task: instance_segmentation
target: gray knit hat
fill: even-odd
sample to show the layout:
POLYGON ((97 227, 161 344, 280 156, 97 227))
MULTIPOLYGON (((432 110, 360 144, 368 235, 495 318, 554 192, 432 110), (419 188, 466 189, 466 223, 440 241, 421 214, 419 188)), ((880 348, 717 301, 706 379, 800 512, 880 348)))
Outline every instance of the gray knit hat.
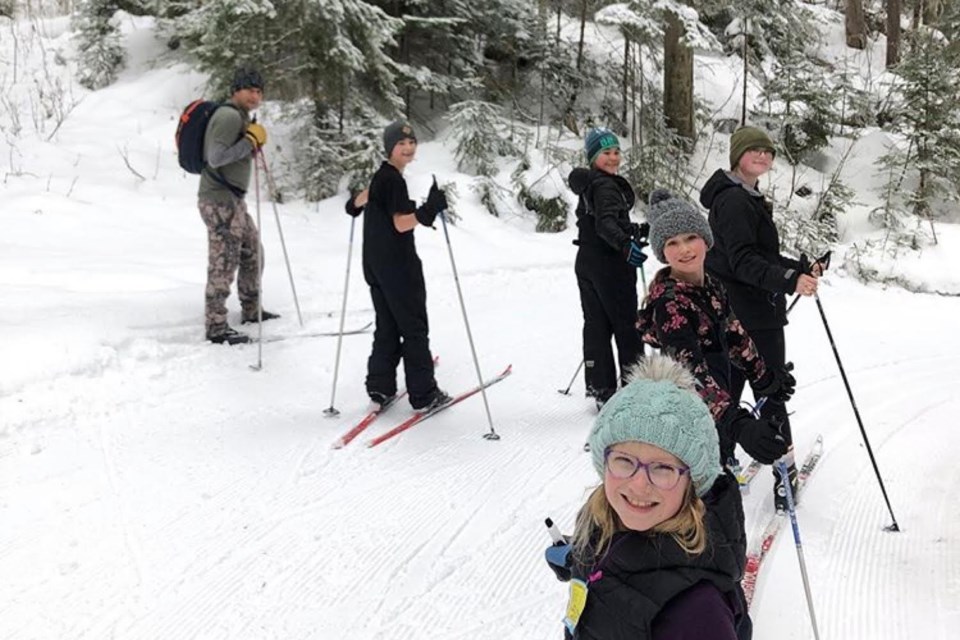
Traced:
POLYGON ((240 67, 235 70, 231 85, 231 94, 243 89, 252 88, 263 90, 265 86, 264 80, 261 74, 256 69, 249 67, 240 67))
POLYGON ((588 438, 593 464, 598 473, 603 477, 606 448, 621 442, 637 441, 653 445, 674 455, 690 468, 691 481, 698 496, 703 496, 722 472, 717 431, 708 407, 694 391, 696 382, 692 374, 677 361, 662 355, 650 355, 641 360, 630 372, 628 384, 612 396, 601 411, 588 438))
POLYGON ((650 205, 646 213, 647 220, 650 226, 649 239, 650 245, 659 261, 665 264, 664 247, 667 241, 674 236, 686 233, 698 234, 705 242, 708 250, 714 245, 714 239, 708 221, 696 207, 688 202, 677 197, 666 189, 654 189, 649 198, 650 205))
POLYGON ((407 139, 412 139, 415 143, 417 140, 413 128, 407 121, 399 120, 391 123, 384 129, 383 136, 384 151, 388 159, 391 155, 394 147, 402 140, 407 139))

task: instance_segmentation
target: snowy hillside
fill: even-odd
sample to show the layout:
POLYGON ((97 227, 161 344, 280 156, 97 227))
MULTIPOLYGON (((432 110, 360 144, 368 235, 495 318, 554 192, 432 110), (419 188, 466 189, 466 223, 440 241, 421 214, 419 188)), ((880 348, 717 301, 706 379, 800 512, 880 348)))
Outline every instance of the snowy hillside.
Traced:
MULTIPOLYGON (((92 94, 70 84, 69 69, 47 62, 76 102, 57 131, 31 129, 28 92, 7 92, 9 104, 20 104, 24 137, 7 139, 0 222, 0 639, 198 638, 359 640, 548 639, 560 637, 566 591, 542 562, 547 515, 568 532, 587 490, 598 480, 581 445, 595 413, 578 380, 571 396, 559 396, 580 361, 580 312, 573 270, 573 233, 534 234, 529 218, 496 219, 483 211, 442 140, 423 144, 407 175, 412 197, 424 198, 432 176, 461 184, 460 224, 449 232, 484 376, 513 364, 513 376, 488 391, 498 442, 480 438, 488 428, 481 399, 471 399, 378 448, 363 447, 366 435, 340 451, 329 447, 369 409, 363 386, 370 334, 345 337, 334 420, 321 414, 330 404, 336 339, 296 335, 337 329, 350 231, 341 196, 312 206, 298 201, 277 206, 306 323, 297 324, 271 203, 259 203, 266 257, 264 305, 284 317, 263 327, 266 337, 289 337, 263 346, 263 370, 253 372, 257 346, 215 347, 202 340, 207 236, 196 209, 196 179, 178 169, 172 148, 176 117, 205 81, 182 65, 168 65, 147 21, 130 20, 125 31, 132 62, 117 84, 92 94)), ((800 301, 787 330, 789 356, 796 364, 799 387, 791 406, 799 456, 822 434, 826 448, 798 514, 823 639, 955 638, 960 619, 960 513, 952 498, 960 486, 957 382, 960 378, 959 299, 866 286, 832 271, 821 286, 821 300, 903 532, 885 533, 889 519, 814 301, 800 301)), ((416 238, 424 266, 438 382, 453 393, 476 383, 443 232, 419 228, 416 238)), ((783 531, 761 576, 753 609, 757 638, 812 639, 797 562, 788 531, 783 531)), ((917 280, 957 290, 958 259, 945 250, 903 267, 917 280)), ((755 539, 773 511, 770 476, 764 471, 745 498, 748 528, 755 539)), ((346 328, 363 326, 373 315, 354 246, 346 328)), ((68 47, 65 21, 45 22, 47 52, 68 47)), ((873 138, 866 136, 850 174, 866 183, 873 138)), ((407 405, 396 405, 369 430, 375 436, 410 414, 407 405)), ((706 168, 720 164, 727 150, 720 134, 706 168)), ((39 74, 45 63, 38 52, 21 72, 39 74)), ((956 229, 940 225, 941 243, 960 242, 956 229)), ((235 296, 230 321, 240 322, 235 296)))

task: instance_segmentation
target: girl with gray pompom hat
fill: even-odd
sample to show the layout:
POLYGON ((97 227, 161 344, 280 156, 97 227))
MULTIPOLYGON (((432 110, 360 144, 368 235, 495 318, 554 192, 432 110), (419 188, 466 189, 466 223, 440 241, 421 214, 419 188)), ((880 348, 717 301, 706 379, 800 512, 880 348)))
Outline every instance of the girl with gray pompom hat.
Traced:
POLYGON ((699 394, 707 404, 719 431, 721 460, 726 464, 735 458, 735 446, 738 442, 750 456, 764 464, 770 464, 787 452, 787 446, 776 424, 763 419, 756 419, 731 400, 729 384, 732 366, 742 370, 760 396, 787 398, 792 392, 795 381, 768 369, 750 337, 731 309, 724 286, 705 272, 704 263, 707 252, 713 244, 713 236, 707 220, 695 206, 663 189, 657 189, 651 195, 647 218, 650 225, 649 237, 652 249, 657 258, 668 266, 656 273, 640 313, 638 327, 645 342, 670 354, 685 364, 699 381, 699 394))

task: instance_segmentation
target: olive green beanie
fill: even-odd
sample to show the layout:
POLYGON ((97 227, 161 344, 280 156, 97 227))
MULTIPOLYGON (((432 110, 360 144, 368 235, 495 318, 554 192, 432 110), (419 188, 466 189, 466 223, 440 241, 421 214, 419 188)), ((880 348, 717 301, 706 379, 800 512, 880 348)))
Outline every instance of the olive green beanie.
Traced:
POLYGON ((770 149, 775 155, 776 151, 775 145, 767 133, 761 129, 754 127, 743 127, 734 132, 730 139, 730 152, 729 156, 731 169, 736 169, 738 163, 741 158, 748 150, 758 148, 770 149))

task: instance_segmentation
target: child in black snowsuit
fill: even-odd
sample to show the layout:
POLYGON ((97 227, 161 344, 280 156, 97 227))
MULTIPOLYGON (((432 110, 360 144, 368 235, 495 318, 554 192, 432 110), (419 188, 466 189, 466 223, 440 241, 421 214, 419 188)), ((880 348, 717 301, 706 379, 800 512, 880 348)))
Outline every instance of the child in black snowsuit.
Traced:
POLYGON ((447 207, 445 195, 434 184, 425 203, 418 208, 409 198, 402 170, 413 160, 417 147, 417 141, 411 126, 399 120, 386 127, 383 137, 386 159, 374 176, 368 189, 347 201, 347 213, 354 216, 366 209, 363 234, 363 269, 376 314, 376 325, 366 381, 367 393, 375 403, 383 405, 392 401, 397 393, 396 369, 402 357, 410 403, 414 409, 425 409, 447 401, 449 397, 437 387, 432 356, 429 347, 426 293, 421 261, 417 255, 413 232, 417 225, 432 226, 437 215, 447 207))
POLYGON ((599 407, 609 399, 623 381, 626 369, 642 355, 642 344, 634 328, 637 307, 636 270, 646 258, 639 225, 630 221, 629 214, 634 205, 635 195, 628 181, 617 174, 620 163, 619 142, 615 134, 605 128, 596 128, 587 133, 585 148, 590 169, 575 168, 568 178, 569 187, 580 197, 577 209, 579 233, 576 243, 579 247, 575 267, 584 320, 583 331, 583 348, 587 396, 595 398, 599 407), (619 377, 611 345, 611 336, 616 340, 620 373, 619 377))

